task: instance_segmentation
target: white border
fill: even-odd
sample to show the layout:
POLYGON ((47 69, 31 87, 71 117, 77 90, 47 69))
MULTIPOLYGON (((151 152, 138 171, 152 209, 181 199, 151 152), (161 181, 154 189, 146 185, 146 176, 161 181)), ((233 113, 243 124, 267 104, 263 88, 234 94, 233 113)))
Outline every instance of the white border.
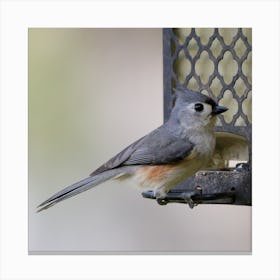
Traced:
POLYGON ((139 1, 25 1, 1 1, 1 163, 1 273, 1 279, 184 279, 279 279, 279 220, 279 120, 279 5, 278 1, 139 1), (129 256, 29 256, 27 245, 27 33, 27 27, 170 27, 233 27, 253 27, 253 33, 253 199, 253 255, 239 256, 129 256))

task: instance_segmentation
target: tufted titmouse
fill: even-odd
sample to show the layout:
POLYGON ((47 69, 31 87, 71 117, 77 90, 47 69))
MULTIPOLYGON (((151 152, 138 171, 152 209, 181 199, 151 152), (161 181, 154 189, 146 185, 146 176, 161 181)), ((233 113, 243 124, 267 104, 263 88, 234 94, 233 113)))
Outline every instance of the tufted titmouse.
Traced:
POLYGON ((38 206, 38 211, 46 209, 61 201, 91 188, 110 179, 132 179, 142 188, 154 190, 155 197, 158 199, 163 199, 168 191, 185 178, 189 177, 208 164, 212 157, 215 147, 214 127, 216 119, 216 115, 225 112, 228 108, 220 106, 211 98, 200 93, 180 88, 175 90, 175 104, 171 112, 170 117, 165 123, 145 136, 133 143, 90 174, 90 176, 65 188, 49 198, 38 206))

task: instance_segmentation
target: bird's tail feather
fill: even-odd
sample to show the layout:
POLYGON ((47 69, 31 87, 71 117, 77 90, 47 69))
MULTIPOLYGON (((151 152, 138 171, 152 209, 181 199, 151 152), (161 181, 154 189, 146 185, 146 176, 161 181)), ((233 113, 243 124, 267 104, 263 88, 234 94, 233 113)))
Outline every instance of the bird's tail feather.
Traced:
POLYGON ((69 198, 87 190, 97 185, 118 175, 121 171, 114 169, 113 170, 109 170, 97 175, 88 177, 69 186, 63 189, 55 194, 39 205, 36 207, 38 208, 37 212, 39 212, 48 208, 61 201, 69 198))

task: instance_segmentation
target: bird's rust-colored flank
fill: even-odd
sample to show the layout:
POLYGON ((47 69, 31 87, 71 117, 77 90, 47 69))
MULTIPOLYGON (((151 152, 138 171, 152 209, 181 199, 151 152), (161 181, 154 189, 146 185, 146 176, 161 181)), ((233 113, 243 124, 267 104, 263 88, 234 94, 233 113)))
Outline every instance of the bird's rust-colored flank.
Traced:
POLYGON ((174 164, 166 164, 168 165, 164 165, 148 166, 142 167, 141 173, 144 174, 145 174, 146 179, 153 181, 160 181, 166 178, 175 167, 176 169, 176 165, 174 164))
POLYGON ((180 179, 186 175, 190 176, 195 172, 196 172, 198 167, 196 166, 192 169, 192 159, 196 157, 198 152, 192 151, 186 158, 182 160, 178 163, 178 162, 167 164, 158 165, 142 166, 136 171, 135 178, 139 187, 146 188, 155 188, 159 187, 163 185, 169 186, 170 183, 180 181, 180 179))

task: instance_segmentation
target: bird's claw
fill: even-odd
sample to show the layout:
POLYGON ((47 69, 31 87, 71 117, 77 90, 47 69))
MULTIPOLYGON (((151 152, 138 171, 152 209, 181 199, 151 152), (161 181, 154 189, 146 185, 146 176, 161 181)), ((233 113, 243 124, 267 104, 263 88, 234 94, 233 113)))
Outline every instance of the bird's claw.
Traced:
POLYGON ((166 199, 162 198, 156 198, 157 203, 160 205, 166 205, 167 203, 166 199))
POLYGON ((193 196, 197 193, 194 191, 190 191, 192 192, 186 192, 182 193, 182 197, 185 202, 187 203, 185 204, 188 204, 191 209, 195 207, 193 206, 197 206, 197 203, 194 202, 192 198, 192 196, 193 196))
POLYGON ((202 188, 199 186, 198 185, 195 189, 195 190, 182 193, 182 197, 185 202, 187 203, 192 210, 196 205, 197 207, 198 203, 194 202, 192 198, 192 197, 196 195, 200 195, 201 197, 202 193, 202 188))

